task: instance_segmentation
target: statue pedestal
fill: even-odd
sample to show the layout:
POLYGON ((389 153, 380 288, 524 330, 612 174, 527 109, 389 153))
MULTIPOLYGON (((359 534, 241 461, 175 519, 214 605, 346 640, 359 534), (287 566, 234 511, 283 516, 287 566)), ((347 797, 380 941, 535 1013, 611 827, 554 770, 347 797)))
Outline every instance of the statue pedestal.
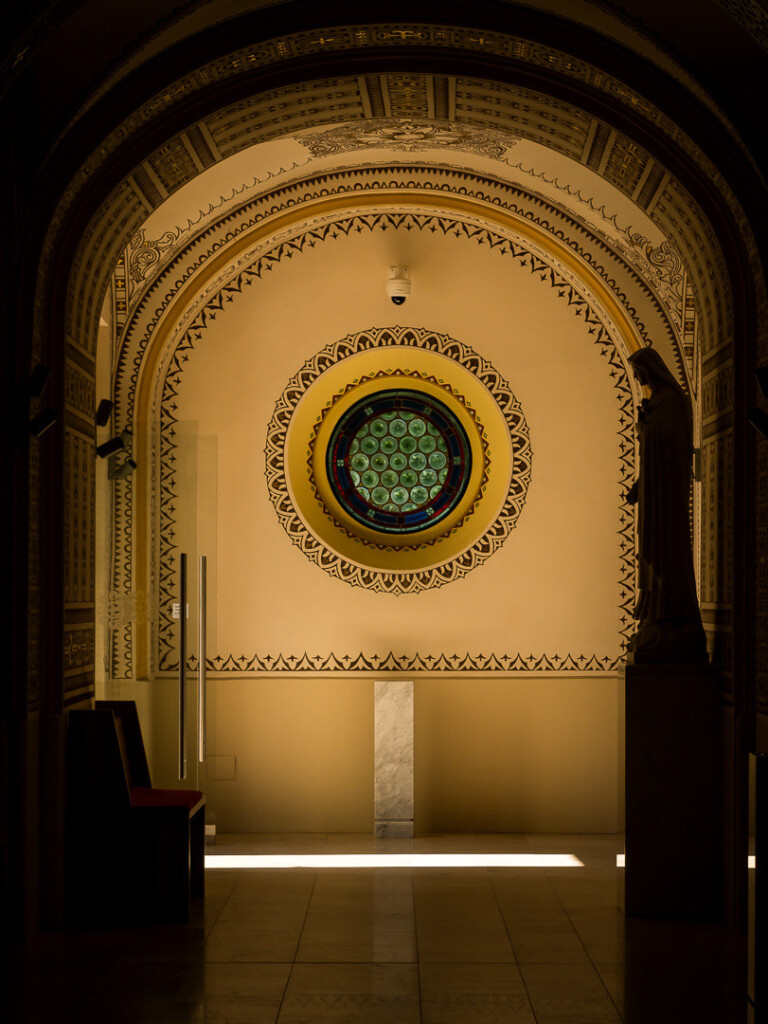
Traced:
POLYGON ((620 872, 620 906, 627 915, 670 917, 694 916, 717 919, 721 911, 720 703, 717 671, 707 666, 627 664, 625 679, 625 791, 626 795, 625 866, 620 872))

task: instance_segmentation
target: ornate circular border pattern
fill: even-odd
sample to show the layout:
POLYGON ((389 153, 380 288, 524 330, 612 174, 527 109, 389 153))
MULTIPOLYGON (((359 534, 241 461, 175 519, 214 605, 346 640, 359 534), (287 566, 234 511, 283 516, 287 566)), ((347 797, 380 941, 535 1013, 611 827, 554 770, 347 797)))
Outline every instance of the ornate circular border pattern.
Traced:
POLYGON ((279 520, 292 541, 312 563, 344 582, 384 594, 415 593, 459 580, 490 557, 504 543, 521 514, 531 477, 532 456, 526 419, 509 386, 492 365, 465 344, 426 329, 393 327, 369 329, 328 345, 303 365, 281 394, 267 429, 265 456, 268 494, 279 520), (389 534, 370 529, 347 514, 333 493, 326 467, 328 445, 340 421, 362 399, 395 388, 425 393, 449 408, 467 436, 471 451, 471 474, 462 498, 443 521, 416 533, 389 534))

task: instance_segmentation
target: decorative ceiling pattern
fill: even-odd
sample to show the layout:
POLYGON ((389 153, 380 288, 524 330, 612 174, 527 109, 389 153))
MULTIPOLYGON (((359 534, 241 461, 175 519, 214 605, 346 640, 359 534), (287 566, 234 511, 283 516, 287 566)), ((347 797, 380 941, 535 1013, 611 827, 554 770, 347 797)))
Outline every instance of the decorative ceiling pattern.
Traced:
MULTIPOLYGON (((386 89, 371 86, 372 77, 309 83, 252 98, 209 117, 168 142, 122 183, 94 220, 73 266, 69 331, 86 348, 92 347, 93 326, 109 274, 128 238, 138 231, 146 214, 169 194, 216 160, 262 140, 324 124, 376 117, 448 119, 503 131, 538 142, 589 166, 649 212, 689 265, 695 298, 703 313, 701 329, 709 336, 708 350, 731 337, 727 275, 717 243, 696 205, 642 149, 610 127, 553 98, 493 81, 462 79, 440 81, 438 76, 384 76, 386 89)), ((195 75, 182 80, 124 122, 84 166, 64 198, 52 231, 100 161, 156 114, 204 86, 256 68, 305 55, 374 46, 454 47, 518 61, 610 95, 674 143, 720 187, 739 223, 759 278, 759 262, 747 221, 715 167, 694 146, 681 128, 626 86, 580 60, 549 47, 497 33, 481 33, 468 29, 420 25, 343 27, 275 39, 215 61, 195 75)))
POLYGON ((430 151, 444 147, 451 152, 470 153, 496 160, 504 160, 517 140, 511 135, 491 129, 484 129, 449 121, 394 118, 368 118, 362 123, 353 123, 299 136, 298 141, 307 148, 313 157, 327 157, 368 148, 410 153, 430 151))

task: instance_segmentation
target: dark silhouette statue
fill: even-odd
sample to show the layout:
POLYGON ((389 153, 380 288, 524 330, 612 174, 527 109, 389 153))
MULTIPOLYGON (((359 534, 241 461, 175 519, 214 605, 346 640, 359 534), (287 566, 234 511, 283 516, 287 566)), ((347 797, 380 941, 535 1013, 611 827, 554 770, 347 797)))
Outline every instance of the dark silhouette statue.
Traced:
POLYGON ((689 502, 693 445, 692 413, 690 400, 656 351, 647 347, 630 355, 629 363, 639 383, 650 389, 650 396, 640 403, 637 426, 640 454, 639 477, 627 495, 627 500, 638 505, 638 599, 634 614, 639 626, 629 645, 634 662, 679 663, 703 663, 707 661, 706 644, 696 590, 689 517, 689 502))

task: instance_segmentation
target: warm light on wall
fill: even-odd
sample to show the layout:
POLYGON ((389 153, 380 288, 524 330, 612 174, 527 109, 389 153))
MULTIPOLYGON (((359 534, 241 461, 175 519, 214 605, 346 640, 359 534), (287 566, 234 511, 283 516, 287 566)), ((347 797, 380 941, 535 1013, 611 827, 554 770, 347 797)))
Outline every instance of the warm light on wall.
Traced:
POLYGON ((583 867, 583 862, 572 854, 347 854, 325 855, 206 855, 205 868, 310 868, 416 868, 499 867, 525 867, 550 868, 583 867))

